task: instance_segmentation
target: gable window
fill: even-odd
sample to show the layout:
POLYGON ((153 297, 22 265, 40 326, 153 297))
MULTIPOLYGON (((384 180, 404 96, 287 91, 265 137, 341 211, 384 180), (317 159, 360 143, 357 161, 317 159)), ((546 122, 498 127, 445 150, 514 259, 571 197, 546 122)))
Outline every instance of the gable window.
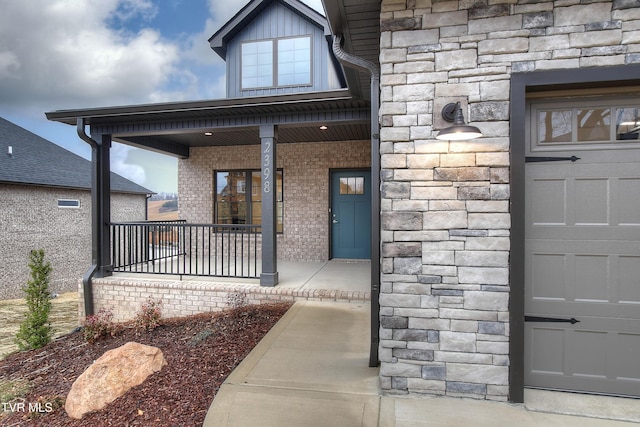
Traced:
POLYGON ((242 44, 242 51, 241 55, 242 65, 242 88, 248 88, 269 87, 273 86, 273 42, 269 40, 267 41, 261 41, 242 44))
MULTIPOLYGON (((214 185, 216 189, 214 197, 214 224, 262 224, 262 178, 260 170, 236 170, 234 171, 215 171, 214 176, 214 185)), ((276 229, 279 233, 283 232, 283 171, 279 169, 276 175, 277 198, 276 205, 276 229)))
POLYGON ((241 43, 241 75, 242 89, 249 89, 304 85, 311 85, 311 36, 303 36, 241 43))
POLYGON ((303 85, 311 83, 311 66, 310 37, 297 37, 297 38, 278 39, 278 86, 303 85))

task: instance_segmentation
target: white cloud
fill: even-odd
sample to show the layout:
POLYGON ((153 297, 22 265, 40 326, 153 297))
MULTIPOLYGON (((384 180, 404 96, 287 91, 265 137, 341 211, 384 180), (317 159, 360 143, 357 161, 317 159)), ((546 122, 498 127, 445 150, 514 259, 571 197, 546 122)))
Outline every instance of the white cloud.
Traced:
POLYGON ((177 45, 162 39, 158 31, 146 29, 134 35, 111 29, 108 24, 109 19, 126 19, 134 15, 151 16, 155 13, 151 3, 145 0, 35 0, 23 1, 0 0, 0 95, 0 107, 9 104, 13 106, 39 104, 45 109, 73 108, 130 103, 150 102, 159 97, 163 86, 171 77, 189 74, 179 70, 179 49, 177 45))
POLYGON ((111 161, 111 170, 116 173, 140 185, 145 185, 146 179, 146 175, 145 170, 142 166, 128 163, 127 163, 129 152, 134 149, 132 147, 121 144, 114 143, 110 151, 111 161))

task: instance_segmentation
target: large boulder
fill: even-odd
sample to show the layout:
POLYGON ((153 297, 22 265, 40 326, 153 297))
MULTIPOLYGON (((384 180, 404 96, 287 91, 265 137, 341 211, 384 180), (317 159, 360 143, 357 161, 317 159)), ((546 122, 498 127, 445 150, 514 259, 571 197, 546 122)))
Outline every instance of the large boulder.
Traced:
POLYGON ((84 414, 100 410, 125 393, 131 388, 144 382, 148 376, 162 369, 166 362, 161 350, 157 348, 133 342, 129 342, 120 347, 106 352, 80 375, 73 384, 65 402, 65 410, 70 417, 80 419, 84 414))

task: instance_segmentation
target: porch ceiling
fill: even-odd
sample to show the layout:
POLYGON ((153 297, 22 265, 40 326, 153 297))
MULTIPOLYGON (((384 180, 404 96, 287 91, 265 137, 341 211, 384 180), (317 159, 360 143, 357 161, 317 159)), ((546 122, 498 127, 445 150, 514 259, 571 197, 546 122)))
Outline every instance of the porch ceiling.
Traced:
POLYGON ((262 97, 226 99, 186 102, 57 111, 46 113, 49 120, 75 125, 78 117, 85 118, 85 125, 90 125, 92 135, 111 134, 116 141, 186 158, 191 147, 260 144, 259 131, 261 125, 279 125, 279 143, 354 140, 370 139, 370 107, 368 101, 353 98, 347 90, 320 92, 262 97), (320 130, 321 125, 327 126, 327 130, 320 130))
MULTIPOLYGON (((115 137, 114 140, 132 145, 148 148, 157 148, 162 145, 176 144, 191 147, 246 145, 260 144, 259 128, 254 126, 249 128, 219 128, 211 129, 212 135, 206 135, 202 132, 177 133, 173 134, 115 137)), ((278 133, 278 143, 315 142, 347 141, 352 140, 368 140, 370 136, 370 127, 368 123, 338 124, 328 124, 326 130, 321 130, 318 123, 313 125, 280 126, 278 133)))

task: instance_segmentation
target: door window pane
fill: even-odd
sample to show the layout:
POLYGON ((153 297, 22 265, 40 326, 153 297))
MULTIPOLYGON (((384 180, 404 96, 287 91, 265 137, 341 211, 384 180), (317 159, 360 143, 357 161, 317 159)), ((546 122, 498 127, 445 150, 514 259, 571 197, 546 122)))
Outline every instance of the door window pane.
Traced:
POLYGON ((638 140, 638 136, 640 131, 640 108, 636 107, 625 107, 616 109, 616 140, 638 140))
POLYGON ((359 195, 364 194, 364 177, 341 177, 340 180, 340 195, 359 195))
POLYGON ((539 111, 538 130, 538 141, 541 143, 572 142, 572 110, 562 110, 560 111, 539 111))
POLYGON ((608 108, 591 108, 587 109, 577 109, 578 131, 578 141, 610 141, 611 117, 611 110, 608 108))

